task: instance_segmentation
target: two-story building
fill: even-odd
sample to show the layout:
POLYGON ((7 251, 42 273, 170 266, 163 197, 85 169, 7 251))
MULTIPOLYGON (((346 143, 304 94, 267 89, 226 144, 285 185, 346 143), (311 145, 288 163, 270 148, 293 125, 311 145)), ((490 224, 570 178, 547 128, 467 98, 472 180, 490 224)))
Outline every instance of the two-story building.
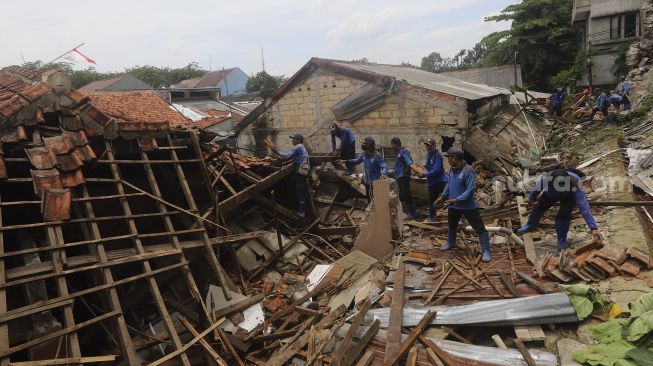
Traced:
MULTIPOLYGON (((628 46, 633 42, 639 40, 641 29, 640 23, 642 0, 575 0, 572 17, 572 21, 579 33, 579 49, 588 49, 591 60, 592 85, 603 85, 608 86, 616 84, 620 75, 614 75, 615 61, 626 52, 628 46)), ((589 78, 586 74, 583 80, 579 81, 579 85, 589 85, 589 78)))

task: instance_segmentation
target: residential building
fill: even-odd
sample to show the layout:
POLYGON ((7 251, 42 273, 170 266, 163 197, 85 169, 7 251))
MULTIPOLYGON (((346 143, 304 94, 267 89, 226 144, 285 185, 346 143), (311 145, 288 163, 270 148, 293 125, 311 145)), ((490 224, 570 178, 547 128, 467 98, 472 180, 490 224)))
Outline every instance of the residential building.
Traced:
POLYGON ((172 86, 171 89, 197 89, 216 88, 219 92, 218 96, 225 96, 237 94, 242 94, 246 93, 246 86, 249 76, 238 67, 234 67, 232 68, 209 72, 202 77, 184 80, 172 86))
POLYGON ((439 73, 440 74, 472 83, 483 84, 490 86, 509 89, 516 85, 522 87, 522 78, 520 65, 502 65, 493 67, 479 68, 439 73))
POLYGON ((483 85, 471 83, 414 68, 376 64, 348 62, 313 58, 234 128, 238 134, 238 143, 241 147, 260 150, 265 149, 263 140, 267 138, 272 140, 282 149, 290 148, 291 141, 287 137, 289 133, 296 132, 303 134, 310 149, 315 152, 329 152, 331 148, 328 125, 336 120, 351 128, 358 137, 373 136, 379 146, 389 146, 391 137, 398 136, 420 162, 424 158, 425 152, 422 142, 429 138, 438 138, 440 149, 453 145, 462 147, 464 132, 473 120, 489 115, 509 102, 505 90, 483 85))
POLYGON ((125 74, 114 78, 92 82, 77 90, 85 94, 108 91, 140 90, 146 90, 153 89, 153 87, 141 80, 129 74, 125 74))
POLYGON ((124 120, 146 122, 157 122, 166 121, 172 126, 186 125, 191 121, 167 102, 161 98, 153 91, 118 91, 116 92, 108 92, 94 93, 89 95, 91 102, 101 111, 113 118, 124 120))
MULTIPOLYGON (((626 51, 628 46, 633 42, 639 40, 641 29, 641 14, 642 0, 575 0, 573 9, 572 22, 578 30, 579 38, 579 49, 587 49, 591 56, 592 85, 600 85, 611 86, 617 83, 620 75, 614 75, 613 71, 615 63, 626 51)), ((587 75, 578 83, 582 85, 589 85, 589 79, 587 75)))

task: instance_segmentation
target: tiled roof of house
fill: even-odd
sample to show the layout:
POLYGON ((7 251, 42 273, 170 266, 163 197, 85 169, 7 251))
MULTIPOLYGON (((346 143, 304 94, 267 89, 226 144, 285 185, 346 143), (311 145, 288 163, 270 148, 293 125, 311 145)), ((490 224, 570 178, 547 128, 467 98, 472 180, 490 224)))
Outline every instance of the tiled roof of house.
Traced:
POLYGON ((171 86, 171 88, 191 88, 203 77, 195 77, 197 78, 186 79, 179 82, 171 86))
POLYGON ((123 76, 119 76, 114 78, 102 80, 95 81, 88 84, 78 89, 81 93, 88 94, 99 91, 113 84, 123 78, 123 76))
POLYGON ((173 125, 187 124, 188 120, 182 114, 175 110, 172 106, 162 99, 154 91, 117 91, 92 94, 89 96, 93 104, 103 112, 112 117, 128 121, 156 122, 161 121, 166 121, 173 125))

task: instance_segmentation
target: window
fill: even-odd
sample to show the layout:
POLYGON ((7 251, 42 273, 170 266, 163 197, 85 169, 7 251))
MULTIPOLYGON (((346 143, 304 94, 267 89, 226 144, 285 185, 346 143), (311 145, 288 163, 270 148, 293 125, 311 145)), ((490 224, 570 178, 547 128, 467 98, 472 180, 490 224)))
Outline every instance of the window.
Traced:
POLYGON ((624 15, 624 38, 635 37, 639 35, 638 28, 639 28, 637 19, 639 14, 637 13, 632 13, 624 15))
POLYGON ((621 16, 615 16, 610 18, 610 39, 614 40, 616 39, 620 39, 621 37, 621 16))
POLYGON ((617 40, 625 38, 630 38, 639 36, 639 13, 637 12, 610 17, 610 40, 617 40))
POLYGON ((210 96, 208 91, 191 91, 190 94, 190 98, 209 98, 210 96))
POLYGON ((171 94, 171 98, 174 99, 183 99, 185 97, 185 93, 180 91, 172 91, 171 94))

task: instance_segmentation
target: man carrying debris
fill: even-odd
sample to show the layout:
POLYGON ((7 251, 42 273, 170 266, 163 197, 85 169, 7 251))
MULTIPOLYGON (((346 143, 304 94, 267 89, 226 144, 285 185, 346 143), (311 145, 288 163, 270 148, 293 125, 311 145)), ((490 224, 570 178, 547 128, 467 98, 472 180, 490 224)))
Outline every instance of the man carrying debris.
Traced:
POLYGON ((288 136, 292 139, 293 147, 289 152, 282 152, 277 150, 276 146, 271 148, 275 153, 285 158, 294 160, 295 168, 295 173, 292 179, 295 186, 297 205, 296 212, 299 216, 304 217, 306 216, 306 195, 308 187, 308 176, 310 173, 310 164, 308 152, 303 145, 303 135, 295 133, 288 136))
POLYGON ((613 90, 608 98, 610 103, 614 107, 615 111, 615 113, 618 113, 620 109, 622 103, 623 97, 613 90))
POLYGON ((355 165, 362 163, 364 164, 364 173, 363 180, 365 187, 368 202, 371 202, 373 191, 372 183, 380 178, 385 179, 388 173, 388 167, 382 155, 376 152, 375 141, 372 137, 368 136, 361 140, 360 141, 363 152, 355 159, 342 160, 342 159, 335 161, 339 163, 346 163, 346 166, 350 169, 355 165))
POLYGON ((592 121, 597 111, 601 111, 608 124, 612 123, 611 117, 609 115, 608 110, 610 103, 608 97, 604 91, 600 91, 600 93, 596 101, 596 105, 592 110, 591 114, 588 119, 588 121, 592 121))
POLYGON ((482 219, 474 195, 476 184, 476 175, 474 169, 465 162, 463 158, 463 150, 451 147, 444 155, 446 156, 451 168, 448 173, 448 181, 441 196, 434 203, 439 206, 444 200, 449 204, 448 211, 448 239, 441 249, 445 250, 449 250, 455 247, 456 243, 456 231, 460 219, 463 215, 472 227, 478 234, 482 252, 482 262, 488 262, 491 260, 489 236, 482 219))
POLYGON ((443 159, 437 148, 435 139, 429 139, 424 142, 424 144, 427 150, 427 156, 425 166, 427 172, 419 176, 422 178, 426 178, 427 182, 429 198, 428 200, 429 212, 428 222, 435 222, 437 210, 434 204, 437 198, 439 198, 447 183, 447 176, 445 170, 444 171, 443 159))
POLYGON ((354 159, 356 155, 355 152, 355 143, 356 141, 355 136, 349 129, 334 122, 330 127, 331 139, 333 154, 343 160, 354 159), (336 137, 340 138, 340 144, 338 148, 336 148, 336 137))
POLYGON ((416 212, 415 204, 410 191, 411 166, 413 162, 412 158, 408 149, 402 146, 401 141, 398 137, 393 137, 391 140, 391 146, 396 152, 396 157, 394 171, 394 177, 398 184, 399 190, 399 197, 403 204, 406 205, 408 211, 407 220, 415 220, 416 212))
POLYGON ((584 190, 582 186, 582 178, 586 177, 582 172, 576 169, 556 169, 537 180, 534 190, 529 193, 529 202, 534 202, 541 191, 543 192, 537 204, 532 210, 528 218, 527 224, 519 228, 517 232, 521 234, 532 231, 536 228, 544 213, 557 202, 560 201, 560 208, 555 219, 555 225, 557 236, 557 246, 559 250, 568 249, 567 235, 570 227, 573 207, 575 204, 579 209, 594 238, 601 241, 602 237, 598 229, 598 227, 589 209, 589 204, 584 190))

